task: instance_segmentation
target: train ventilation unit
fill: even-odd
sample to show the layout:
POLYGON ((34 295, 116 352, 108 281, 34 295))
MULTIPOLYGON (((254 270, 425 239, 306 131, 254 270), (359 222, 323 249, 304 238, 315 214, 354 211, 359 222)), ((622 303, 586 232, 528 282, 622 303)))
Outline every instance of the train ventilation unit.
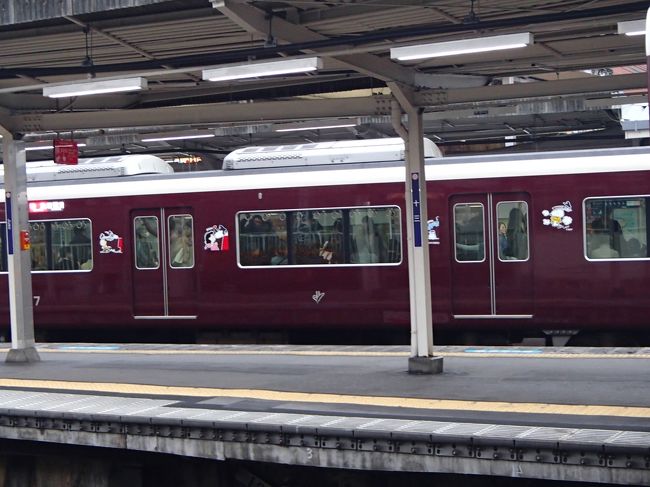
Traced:
MULTIPOLYGON (((224 160, 223 168, 228 170, 239 169, 252 169, 299 166, 308 166, 357 163, 382 162, 404 160, 405 147, 402 138, 376 139, 328 142, 290 145, 266 146, 257 146, 238 149, 227 155, 224 160)), ((424 139, 424 150, 425 158, 439 158, 443 155, 434 142, 428 139, 424 139)))
MULTIPOLYGON (((148 174, 169 174, 175 171, 161 158, 151 155, 134 155, 127 155, 89 158, 81 159, 77 165, 67 165, 57 164, 52 161, 42 161, 26 162, 26 168, 27 182, 42 182, 51 181, 129 176, 148 174)), ((0 165, 0 183, 4 184, 4 174, 3 169, 0 165)))

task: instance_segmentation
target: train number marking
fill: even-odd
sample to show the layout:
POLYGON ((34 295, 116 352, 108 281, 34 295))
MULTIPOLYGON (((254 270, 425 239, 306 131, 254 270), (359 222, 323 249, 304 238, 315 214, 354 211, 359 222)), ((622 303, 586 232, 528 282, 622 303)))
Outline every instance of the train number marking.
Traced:
POLYGON ((39 306, 41 297, 40 295, 34 295, 33 297, 34 303, 34 307, 39 306))

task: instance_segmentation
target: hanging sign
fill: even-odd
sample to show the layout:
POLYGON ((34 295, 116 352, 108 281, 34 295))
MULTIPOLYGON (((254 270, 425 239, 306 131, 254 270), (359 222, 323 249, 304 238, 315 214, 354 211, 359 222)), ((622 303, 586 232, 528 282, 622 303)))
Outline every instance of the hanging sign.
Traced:
POLYGON ((78 148, 77 144, 74 140, 64 139, 56 139, 53 141, 54 147, 54 162, 59 164, 78 165, 78 148))

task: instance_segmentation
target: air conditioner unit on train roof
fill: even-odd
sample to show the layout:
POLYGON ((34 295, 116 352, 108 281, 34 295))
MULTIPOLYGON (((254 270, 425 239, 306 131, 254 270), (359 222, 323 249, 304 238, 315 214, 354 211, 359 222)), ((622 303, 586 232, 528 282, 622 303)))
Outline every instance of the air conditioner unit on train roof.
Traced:
MULTIPOLYGON (((385 138, 381 139, 358 140, 271 146, 257 146, 238 149, 227 155, 224 160, 223 169, 242 169, 324 165, 338 164, 380 162, 404 160, 404 141, 400 138, 385 138)), ((428 139, 424 139, 424 158, 441 158, 442 154, 434 142, 428 139)))
MULTIPOLYGON (((166 174, 174 172, 170 165, 158 157, 151 155, 132 155, 113 156, 81 159, 77 165, 67 165, 57 164, 52 161, 35 161, 26 163, 26 170, 27 182, 38 182, 81 179, 114 177, 119 176, 130 176, 142 174, 166 174)), ((4 184, 4 168, 0 165, 0 182, 4 184)))

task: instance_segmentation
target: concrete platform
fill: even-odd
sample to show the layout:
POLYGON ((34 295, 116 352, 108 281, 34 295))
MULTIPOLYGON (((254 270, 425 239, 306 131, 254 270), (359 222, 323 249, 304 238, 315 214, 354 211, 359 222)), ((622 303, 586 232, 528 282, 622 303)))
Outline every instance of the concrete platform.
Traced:
POLYGON ((482 474, 639 485, 650 484, 650 390, 647 378, 650 355, 649 349, 454 348, 436 348, 435 355, 445 357, 445 371, 436 375, 408 374, 408 349, 400 347, 185 346, 133 345, 52 344, 37 346, 42 362, 0 366, 0 437, 158 451, 207 458, 233 458, 300 465, 482 474))

